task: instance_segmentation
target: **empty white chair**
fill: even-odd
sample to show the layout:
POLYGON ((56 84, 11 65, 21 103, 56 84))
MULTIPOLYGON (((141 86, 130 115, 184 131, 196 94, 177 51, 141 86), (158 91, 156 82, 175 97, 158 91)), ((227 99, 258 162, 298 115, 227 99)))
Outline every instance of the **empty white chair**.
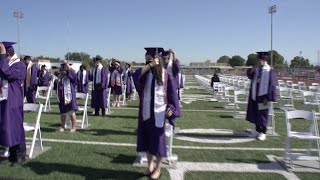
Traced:
POLYGON ((37 86, 36 97, 37 99, 41 99, 45 100, 44 111, 44 112, 48 112, 46 111, 51 110, 50 96, 52 89, 52 87, 50 86, 39 86, 38 88, 37 86), (46 94, 46 96, 41 95, 41 93, 39 92, 44 91, 48 92, 46 94))
POLYGON ((287 133, 286 137, 285 154, 285 159, 289 161, 290 163, 290 167, 293 168, 293 160, 315 160, 319 161, 320 159, 320 140, 317 121, 314 112, 312 112, 301 110, 295 110, 293 111, 285 111, 286 121, 286 125, 287 133), (307 154, 299 153, 293 153, 292 150, 291 139, 304 140, 308 140, 309 142, 309 146, 307 149, 307 154), (300 126, 296 128, 295 129, 294 123, 290 123, 294 120, 298 119, 302 120, 301 119, 305 120, 306 123, 310 124, 310 128, 307 130, 301 130, 300 126), (318 156, 311 156, 311 143, 312 141, 316 141, 317 146, 318 156), (299 131, 294 130, 299 128, 299 131))
POLYGON ((89 126, 88 117, 87 108, 88 110, 87 106, 89 97, 89 93, 78 93, 77 91, 76 96, 77 99, 81 99, 85 100, 84 104, 83 106, 79 106, 78 104, 78 111, 82 111, 83 112, 82 119, 78 121, 81 122, 81 126, 80 126, 82 129, 89 126))
POLYGON ((305 82, 298 82, 299 90, 304 91, 308 90, 306 89, 306 85, 305 82))
POLYGON ((310 85, 315 86, 319 86, 319 83, 313 83, 310 85))
POLYGON ((293 81, 289 81, 289 79, 286 83, 286 87, 288 88, 292 88, 293 81))
POLYGON ((279 88, 279 97, 280 95, 279 102, 279 108, 281 109, 290 108, 294 109, 294 103, 293 99, 292 90, 290 88, 280 87, 279 88), (287 103, 284 102, 287 101, 287 103))
POLYGON ((276 134, 275 128, 276 130, 275 120, 275 116, 273 102, 268 102, 270 103, 269 106, 268 116, 269 118, 269 126, 267 127, 268 131, 271 131, 271 134, 274 135, 276 134), (270 122, 271 120, 271 124, 270 122))
POLYGON ((234 93, 235 87, 231 86, 228 87, 224 87, 224 97, 225 103, 224 107, 228 109, 230 106, 234 106, 234 103, 230 103, 230 98, 232 98, 233 100, 234 96, 231 92, 233 91, 234 93))
POLYGON ((43 109, 43 105, 42 104, 38 104, 26 103, 28 104, 24 104, 24 112, 35 112, 37 113, 36 120, 35 124, 31 123, 25 123, 23 124, 25 132, 26 131, 34 131, 34 132, 31 145, 30 152, 28 157, 31 158, 33 157, 33 154, 36 140, 38 139, 38 140, 41 150, 43 150, 42 138, 41 133, 40 125, 41 115, 43 109))
POLYGON ((240 109, 239 105, 244 105, 248 103, 248 91, 244 90, 238 90, 234 91, 234 113, 233 118, 238 119, 245 119, 246 115, 246 107, 245 109, 241 111, 242 110, 238 110, 240 109))
POLYGON ((310 110, 310 107, 312 110, 312 106, 317 106, 317 108, 320 104, 318 98, 318 96, 316 92, 306 91, 304 91, 303 94, 303 102, 305 109, 306 110, 310 110))

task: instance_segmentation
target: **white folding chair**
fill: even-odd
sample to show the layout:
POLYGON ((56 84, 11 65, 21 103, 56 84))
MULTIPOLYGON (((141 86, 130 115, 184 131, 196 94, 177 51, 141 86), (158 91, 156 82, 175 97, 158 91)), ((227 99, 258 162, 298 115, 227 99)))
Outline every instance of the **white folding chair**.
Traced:
POLYGON ((234 111, 233 118, 238 119, 245 119, 246 115, 246 108, 242 111, 238 109, 240 109, 239 105, 244 105, 248 103, 248 91, 244 90, 238 90, 234 91, 234 111), (241 96, 240 98, 238 97, 241 96), (240 99, 241 97, 241 101, 240 99))
POLYGON ((280 95, 279 102, 279 108, 282 109, 290 108, 294 109, 294 103, 293 99, 294 99, 292 94, 292 90, 290 88, 280 87, 279 88, 279 97, 280 95), (284 102, 287 101, 287 103, 284 102))
POLYGON ((83 129, 89 126, 88 117, 87 110, 87 106, 89 97, 89 93, 78 93, 77 91, 76 96, 76 98, 79 99, 85 100, 84 104, 83 106, 79 106, 78 104, 78 111, 82 111, 83 113, 82 118, 81 120, 77 120, 77 122, 81 122, 81 129, 83 129))
POLYGON ((301 110, 295 110, 293 111, 285 111, 286 121, 286 125, 287 133, 286 137, 285 154, 285 159, 289 161, 290 163, 290 167, 293 168, 293 160, 315 160, 319 161, 320 159, 320 140, 317 121, 314 112, 307 111, 301 110), (307 154, 303 153, 292 153, 292 150, 291 139, 304 140, 309 140, 309 146, 307 149, 307 154), (300 126, 296 128, 295 129, 294 123, 290 123, 294 120, 298 119, 307 121, 305 122, 310 124, 310 129, 306 130, 301 130, 300 126), (316 141, 317 145, 318 156, 312 156, 311 153, 311 146, 312 141, 316 141), (299 131, 294 130, 299 128, 299 131))
POLYGON ((313 109, 312 106, 314 106, 318 107, 320 104, 318 98, 318 96, 316 92, 306 91, 304 91, 303 94, 303 99, 304 109, 306 110, 310 110, 310 108, 313 109))
POLYGON ((172 125, 168 124, 164 125, 166 126, 165 134, 168 139, 167 144, 167 158, 169 165, 173 164, 171 163, 178 160, 177 156, 173 154, 172 149, 173 143, 174 129, 172 125))
POLYGON ((275 120, 275 116, 273 102, 268 102, 270 103, 269 105, 269 109, 268 113, 269 121, 269 123, 271 119, 271 127, 270 125, 267 127, 268 131, 271 131, 271 134, 274 135, 276 134, 275 127, 276 129, 275 120))
POLYGON ((298 82, 299 90, 304 91, 308 90, 306 89, 306 85, 305 82, 298 82))
POLYGON ((107 105, 106 114, 111 114, 112 113, 111 110, 110 97, 111 99, 111 88, 107 88, 107 90, 106 90, 108 94, 107 99, 107 105))
MULTIPOLYGON (((50 86, 39 86, 38 88, 37 86, 36 97, 37 99, 41 99, 45 100, 44 111, 44 112, 48 112, 46 111, 51 110, 50 96, 52 89, 52 87, 50 86), (46 96, 41 95, 40 93, 41 91, 45 91, 47 92, 46 96)), ((40 101, 39 103, 41 103, 40 101)))
POLYGON ((315 86, 319 86, 319 83, 313 83, 310 85, 315 86))
POLYGON ((234 96, 231 92, 232 91, 234 92, 235 91, 235 87, 234 86, 230 86, 228 87, 224 87, 224 99, 225 101, 224 108, 229 109, 231 105, 233 108, 234 104, 235 103, 230 103, 230 98, 232 98, 233 100, 234 96))
POLYGON ((27 103, 28 104, 24 104, 23 109, 24 107, 24 112, 35 112, 37 113, 36 122, 35 124, 31 123, 25 123, 23 124, 25 132, 26 131, 34 131, 29 156, 29 158, 33 158, 32 157, 34 150, 36 140, 38 139, 39 143, 41 150, 43 150, 42 138, 41 133, 40 124, 41 116, 43 108, 43 104, 39 104, 27 103), (38 135, 38 138, 37 137, 38 135))

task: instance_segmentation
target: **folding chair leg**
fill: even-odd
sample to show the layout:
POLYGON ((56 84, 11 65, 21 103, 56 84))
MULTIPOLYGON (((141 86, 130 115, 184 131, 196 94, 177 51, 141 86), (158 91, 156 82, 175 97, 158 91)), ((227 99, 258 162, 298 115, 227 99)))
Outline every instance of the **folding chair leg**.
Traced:
POLYGON ((38 130, 36 128, 33 135, 33 137, 30 150, 29 157, 30 158, 32 158, 33 153, 36 139, 37 137, 38 130))
POLYGON ((43 150, 43 145, 41 132, 40 128, 38 129, 39 133, 39 141, 41 150, 43 150))

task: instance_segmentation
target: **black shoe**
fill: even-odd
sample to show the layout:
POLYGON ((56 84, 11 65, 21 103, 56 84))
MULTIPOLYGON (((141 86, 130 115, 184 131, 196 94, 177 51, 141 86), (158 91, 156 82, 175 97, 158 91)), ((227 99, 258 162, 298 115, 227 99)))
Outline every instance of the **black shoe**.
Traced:
POLYGON ((20 158, 22 159, 19 159, 16 161, 11 162, 11 165, 9 166, 13 166, 12 167, 21 165, 27 160, 24 158, 20 158))
POLYGON ((9 164, 9 162, 8 158, 3 158, 5 157, 2 158, 1 156, 0 161, 0 165, 1 165, 9 164))

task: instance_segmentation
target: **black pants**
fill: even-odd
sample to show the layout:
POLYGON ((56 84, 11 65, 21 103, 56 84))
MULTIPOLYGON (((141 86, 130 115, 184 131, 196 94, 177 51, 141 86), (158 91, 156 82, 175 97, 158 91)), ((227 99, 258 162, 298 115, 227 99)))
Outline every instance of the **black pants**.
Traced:
POLYGON ((267 128, 263 126, 256 126, 256 130, 257 132, 266 134, 267 128))
MULTIPOLYGON (((99 115, 99 112, 100 108, 95 108, 95 115, 99 115)), ((102 115, 105 115, 106 111, 105 108, 101 108, 102 112, 102 115)))
POLYGON ((10 162, 17 162, 19 160, 25 160, 26 152, 26 145, 24 142, 23 144, 19 144, 11 147, 9 149, 9 154, 10 152, 9 158, 8 158, 10 162))

